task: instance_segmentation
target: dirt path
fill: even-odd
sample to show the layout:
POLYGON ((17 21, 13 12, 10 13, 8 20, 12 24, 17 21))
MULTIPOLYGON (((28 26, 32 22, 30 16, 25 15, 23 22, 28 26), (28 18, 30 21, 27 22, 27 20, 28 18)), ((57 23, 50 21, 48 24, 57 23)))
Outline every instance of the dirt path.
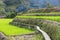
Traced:
POLYGON ((41 32, 43 35, 45 39, 46 40, 51 40, 48 34, 39 28, 39 26, 36 26, 37 30, 41 32))

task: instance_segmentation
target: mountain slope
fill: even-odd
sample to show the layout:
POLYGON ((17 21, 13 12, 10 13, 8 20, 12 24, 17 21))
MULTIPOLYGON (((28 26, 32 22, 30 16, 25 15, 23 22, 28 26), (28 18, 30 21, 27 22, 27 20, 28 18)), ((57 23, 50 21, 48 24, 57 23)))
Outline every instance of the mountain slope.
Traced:
MULTIPOLYGON (((53 7, 59 7, 60 6, 60 0, 4 0, 4 1, 3 0, 0 0, 0 1, 3 1, 2 3, 5 4, 5 6, 10 8, 14 8, 14 11, 16 9, 21 11, 22 10, 22 11, 26 9, 30 9, 30 8, 45 8, 48 7, 49 5, 53 7), (24 7, 25 7, 25 8, 24 7)), ((1 2, 0 2, 1 3, 1 2)))

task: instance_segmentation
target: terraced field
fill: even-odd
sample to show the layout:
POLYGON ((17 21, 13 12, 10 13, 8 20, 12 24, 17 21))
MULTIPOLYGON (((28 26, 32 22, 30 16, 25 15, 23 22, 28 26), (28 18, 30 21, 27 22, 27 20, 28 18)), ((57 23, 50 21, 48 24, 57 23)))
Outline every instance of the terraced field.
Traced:
POLYGON ((41 18, 50 20, 60 22, 60 16, 15 16, 18 18, 41 18))
POLYGON ((32 24, 36 22, 37 24, 36 25, 39 25, 43 31, 44 30, 45 32, 47 32, 48 35, 51 37, 52 40, 60 40, 60 24, 59 23, 60 23, 60 16, 16 16, 16 19, 15 22, 17 22, 18 23, 19 20, 20 20, 20 23, 22 19, 24 19, 25 17, 26 21, 23 21, 27 23, 29 22, 29 24, 32 24), (38 21, 38 19, 43 19, 41 21, 38 21), (45 22, 44 19, 46 19, 45 22), (40 24, 40 22, 43 22, 40 24), (18 19, 18 21, 16 21, 18 19), (51 21, 49 21, 50 19, 51 21), (39 18, 37 19, 37 18, 39 18), (57 21, 55 22, 55 21, 57 21), (30 19, 29 18, 30 18, 30 19), (32 19, 31 18, 32 18, 32 19), (31 20, 30 20, 31 19, 31 20), (28 21, 29 20, 29 21, 28 21), (48 21, 47 20, 48 20, 48 21), (32 21, 32 22, 31 21, 32 21), (57 23, 56 22, 57 22, 57 23), (58 22, 59 22, 59 23, 58 22), (58 26, 59 25, 59 26, 58 26))
POLYGON ((0 31, 7 35, 16 35, 25 34, 33 32, 33 31, 27 29, 21 28, 19 28, 15 26, 9 24, 10 21, 11 23, 12 19, 0 19, 0 31))
POLYGON ((41 13, 37 12, 39 13, 26 13, 22 14, 20 13, 17 15, 29 16, 60 16, 60 12, 53 12, 41 13))
MULTIPOLYGON (((6 35, 20 35, 20 34, 28 34, 34 32, 32 30, 28 30, 29 29, 21 28, 16 26, 10 25, 9 22, 10 22, 15 19, 0 19, 0 31, 3 32, 4 34, 6 34, 6 35)), ((58 30, 60 27, 57 27, 53 25, 53 26, 48 24, 48 25, 44 27, 44 25, 43 24, 41 28, 42 30, 46 31, 49 34, 52 39, 55 40, 56 39, 59 40, 60 36, 59 36, 60 35, 59 33, 60 33, 60 31, 58 30), (51 35, 51 33, 55 34, 55 38, 54 35, 51 35), (53 29, 53 31, 51 31, 53 29), (47 28, 50 28, 50 29, 47 28), (55 31, 55 30, 57 30, 55 31), (50 30, 51 29, 51 30, 50 30), (57 36, 58 36, 58 37, 57 36)), ((39 19, 42 18, 42 19, 52 20, 52 21, 57 21, 57 22, 60 22, 60 16, 16 16, 15 18, 21 19, 20 18, 33 18, 34 19, 34 18, 39 18, 39 19)), ((38 38, 43 40, 42 34, 41 37, 38 38), (41 37, 42 37, 42 38, 41 37)), ((40 36, 40 35, 39 35, 40 36)))

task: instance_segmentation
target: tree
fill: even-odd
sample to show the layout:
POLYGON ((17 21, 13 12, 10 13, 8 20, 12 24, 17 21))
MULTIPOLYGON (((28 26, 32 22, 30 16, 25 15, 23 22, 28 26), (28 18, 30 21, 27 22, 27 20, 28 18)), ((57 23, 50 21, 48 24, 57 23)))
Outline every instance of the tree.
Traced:
POLYGON ((18 14, 15 12, 7 12, 5 13, 6 17, 7 18, 13 18, 18 14))
POLYGON ((47 8, 53 8, 54 7, 51 3, 47 2, 47 4, 46 2, 47 8))

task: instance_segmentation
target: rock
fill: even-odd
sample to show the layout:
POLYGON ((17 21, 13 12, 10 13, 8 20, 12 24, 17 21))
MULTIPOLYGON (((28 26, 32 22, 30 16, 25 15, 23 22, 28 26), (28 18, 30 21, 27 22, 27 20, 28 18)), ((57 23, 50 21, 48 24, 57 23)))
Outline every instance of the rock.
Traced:
POLYGON ((0 34, 0 40, 7 40, 7 38, 1 31, 0 34))

